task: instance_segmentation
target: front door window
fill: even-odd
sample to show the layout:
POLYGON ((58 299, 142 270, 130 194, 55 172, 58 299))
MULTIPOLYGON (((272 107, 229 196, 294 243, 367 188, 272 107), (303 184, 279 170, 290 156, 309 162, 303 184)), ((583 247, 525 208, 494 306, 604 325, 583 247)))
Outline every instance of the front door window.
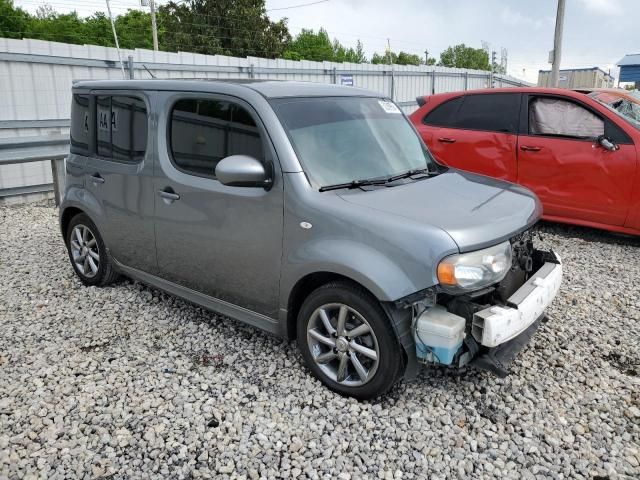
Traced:
POLYGON ((533 135, 547 135, 588 139, 596 138, 604 134, 604 120, 580 105, 562 99, 554 98, 536 98, 529 103, 529 133, 533 135))

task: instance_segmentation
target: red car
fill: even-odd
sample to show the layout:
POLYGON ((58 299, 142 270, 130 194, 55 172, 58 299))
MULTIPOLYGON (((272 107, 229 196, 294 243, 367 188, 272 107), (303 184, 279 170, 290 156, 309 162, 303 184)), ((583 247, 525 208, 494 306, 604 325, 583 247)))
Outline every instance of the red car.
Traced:
POLYGON ((521 184, 534 191, 543 203, 544 219, 593 227, 640 236, 640 123, 633 117, 581 92, 546 88, 505 88, 437 94, 418 98, 420 108, 410 115, 411 120, 436 158, 446 165, 521 184))

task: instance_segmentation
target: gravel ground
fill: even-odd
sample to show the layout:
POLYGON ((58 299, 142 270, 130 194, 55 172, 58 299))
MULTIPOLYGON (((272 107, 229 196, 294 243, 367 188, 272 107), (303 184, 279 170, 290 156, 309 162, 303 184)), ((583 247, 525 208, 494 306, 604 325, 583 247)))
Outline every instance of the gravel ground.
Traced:
POLYGON ((640 474, 640 331, 640 241, 585 229, 543 225, 544 241, 564 258, 566 275, 561 293, 550 309, 550 318, 516 362, 511 376, 504 380, 482 373, 434 368, 422 373, 417 382, 399 385, 386 398, 363 404, 331 393, 310 377, 293 345, 128 280, 104 289, 83 287, 74 275, 58 232, 56 209, 49 203, 0 209, 0 478, 341 478, 638 478, 640 474))

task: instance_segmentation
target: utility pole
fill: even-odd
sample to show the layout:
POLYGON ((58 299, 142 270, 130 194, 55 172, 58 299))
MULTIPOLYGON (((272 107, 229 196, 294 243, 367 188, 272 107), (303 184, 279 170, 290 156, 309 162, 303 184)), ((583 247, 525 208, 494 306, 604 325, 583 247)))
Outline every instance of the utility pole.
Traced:
POLYGON ((387 38, 387 44, 388 62, 391 67, 391 80, 390 91, 391 89, 390 96, 391 100, 394 100, 395 83, 394 74, 394 66, 392 62, 392 53, 390 45, 390 40, 391 39, 387 38))
POLYGON ((109 1, 110 0, 106 0, 106 3, 111 24, 115 43, 120 64, 123 77, 126 79, 126 77, 124 68, 119 47, 119 43, 112 14, 109 1))
POLYGON ((158 51, 158 39, 157 28, 156 17, 155 4, 155 0, 150 0, 150 10, 152 26, 153 46, 154 51, 158 51))
POLYGON ((428 50, 426 50, 424 51, 425 55, 425 65, 428 65, 428 50))
POLYGON ((554 38, 554 48, 552 52, 552 68, 550 82, 550 87, 558 87, 559 83, 559 69, 561 60, 562 40, 564 18, 565 6, 565 0, 558 0, 557 7, 557 11, 554 38))
POLYGON ((495 84, 496 84, 495 80, 496 66, 496 52, 494 49, 491 54, 491 69, 490 78, 491 88, 495 88, 495 84))

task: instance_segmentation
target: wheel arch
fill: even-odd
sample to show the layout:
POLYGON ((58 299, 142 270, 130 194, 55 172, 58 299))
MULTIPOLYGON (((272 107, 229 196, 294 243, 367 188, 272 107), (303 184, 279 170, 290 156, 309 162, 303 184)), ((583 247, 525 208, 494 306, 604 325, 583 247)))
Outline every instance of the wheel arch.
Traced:
POLYGON ((66 239, 67 229, 72 218, 81 213, 87 215, 99 230, 102 224, 100 220, 104 218, 104 213, 98 200, 92 193, 84 189, 78 188, 70 188, 66 191, 64 200, 60 206, 59 223, 62 235, 66 239))
POLYGON ((301 307, 305 300, 313 291, 322 286, 337 281, 346 281, 352 283, 365 290, 375 298, 372 292, 360 283, 344 275, 329 271, 318 271, 306 275, 298 280, 291 290, 287 304, 286 331, 286 335, 289 340, 295 339, 297 334, 297 318, 301 307))
POLYGON ((68 206, 61 211, 60 218, 60 227, 62 235, 66 242, 68 227, 72 219, 79 214, 88 214, 83 210, 75 206, 68 206))
POLYGON ((304 301, 313 291, 322 286, 338 281, 348 282, 371 295, 378 303, 387 317, 401 349, 403 365, 401 370, 406 378, 412 378, 415 374, 415 362, 414 345, 411 338, 407 336, 407 323, 411 321, 410 315, 407 319, 407 311, 400 311, 390 302, 381 301, 371 290, 361 283, 345 275, 329 271, 319 271, 310 273, 299 279, 291 290, 287 306, 286 327, 286 335, 289 340, 297 339, 297 317, 304 301))

